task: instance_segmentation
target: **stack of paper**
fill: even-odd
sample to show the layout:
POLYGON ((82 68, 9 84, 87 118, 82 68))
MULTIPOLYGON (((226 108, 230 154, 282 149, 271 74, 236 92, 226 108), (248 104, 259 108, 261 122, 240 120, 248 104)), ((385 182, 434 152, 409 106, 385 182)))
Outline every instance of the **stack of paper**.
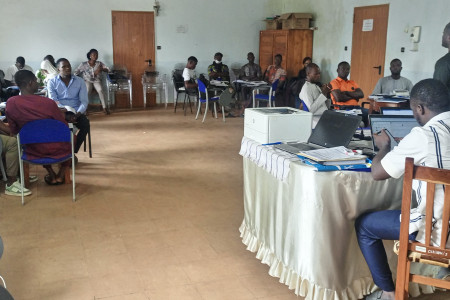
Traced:
POLYGON ((349 150, 342 146, 337 147, 312 150, 300 152, 299 155, 324 165, 341 165, 364 164, 366 161, 366 156, 364 155, 355 154, 352 150, 349 150))

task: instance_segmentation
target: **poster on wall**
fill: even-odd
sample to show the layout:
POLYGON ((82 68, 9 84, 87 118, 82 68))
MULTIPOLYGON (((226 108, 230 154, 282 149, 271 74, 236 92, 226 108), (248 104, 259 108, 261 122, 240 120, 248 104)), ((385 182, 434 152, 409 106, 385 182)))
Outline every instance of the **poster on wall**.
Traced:
POLYGON ((363 19, 362 30, 364 32, 369 31, 373 31, 373 19, 365 19, 364 21, 363 19))

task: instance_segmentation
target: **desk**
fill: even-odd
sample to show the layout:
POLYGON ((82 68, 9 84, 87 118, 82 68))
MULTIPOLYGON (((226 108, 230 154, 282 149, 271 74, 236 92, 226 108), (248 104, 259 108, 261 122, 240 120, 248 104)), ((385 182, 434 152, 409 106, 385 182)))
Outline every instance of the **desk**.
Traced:
MULTIPOLYGON (((358 299, 370 293, 375 287, 367 266, 358 246, 353 221, 364 212, 374 209, 400 209, 402 187, 402 180, 392 179, 381 181, 373 181, 370 173, 341 171, 327 172, 316 172, 313 168, 293 159, 289 160, 288 175, 274 177, 276 170, 266 171, 268 165, 273 168, 271 161, 264 165, 260 160, 261 156, 279 164, 286 171, 285 165, 279 162, 287 157, 279 156, 278 150, 250 141, 253 154, 251 158, 243 154, 244 184, 244 219, 240 229, 242 240, 249 251, 258 253, 255 256, 270 267, 269 272, 271 276, 277 277, 298 295, 311 299, 358 299), (255 164, 255 156, 258 160, 255 164)), ((395 271, 397 258, 392 250, 393 242, 386 242, 391 266, 395 271)), ((410 292, 418 295, 418 287, 410 292)))
POLYGON ((409 101, 399 102, 384 102, 381 100, 376 100, 368 98, 370 104, 369 109, 369 114, 373 114, 371 113, 376 112, 380 113, 380 108, 383 107, 390 107, 405 108, 409 108, 409 101))

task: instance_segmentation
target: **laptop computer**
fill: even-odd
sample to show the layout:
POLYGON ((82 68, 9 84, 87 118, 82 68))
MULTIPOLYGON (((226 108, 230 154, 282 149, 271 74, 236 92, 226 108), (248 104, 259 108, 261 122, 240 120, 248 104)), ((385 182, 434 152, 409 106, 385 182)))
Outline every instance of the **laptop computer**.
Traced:
POLYGON ((360 125, 362 118, 360 116, 327 110, 323 114, 319 120, 315 128, 312 132, 307 142, 300 143, 294 142, 276 145, 275 148, 294 154, 304 151, 323 148, 328 148, 340 146, 344 146, 347 147, 352 138, 356 128, 360 125))
POLYGON ((369 115, 369 118, 371 126, 372 141, 373 151, 375 154, 379 149, 375 145, 373 137, 374 134, 377 133, 384 128, 391 139, 391 150, 410 132, 412 128, 420 126, 412 115, 369 115))
POLYGON ((413 114, 412 110, 408 108, 389 107, 381 107, 380 110, 381 110, 381 114, 386 115, 405 115, 412 116, 413 114))

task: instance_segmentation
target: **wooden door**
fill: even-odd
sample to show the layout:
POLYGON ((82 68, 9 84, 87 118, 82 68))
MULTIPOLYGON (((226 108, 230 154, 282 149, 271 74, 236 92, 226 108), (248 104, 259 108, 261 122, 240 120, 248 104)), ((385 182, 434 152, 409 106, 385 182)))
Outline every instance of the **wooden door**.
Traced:
POLYGON ((127 70, 132 73, 133 101, 133 107, 143 107, 143 89, 141 81, 141 77, 147 66, 146 60, 151 59, 154 65, 155 61, 154 23, 154 12, 112 11, 113 54, 114 64, 118 64, 126 66, 127 70))
POLYGON ((359 7, 354 7, 354 18, 352 44, 351 67, 350 76, 352 80, 356 81, 364 93, 365 97, 371 94, 379 78, 383 77, 384 71, 386 42, 389 8, 389 4, 375 6, 359 7))

